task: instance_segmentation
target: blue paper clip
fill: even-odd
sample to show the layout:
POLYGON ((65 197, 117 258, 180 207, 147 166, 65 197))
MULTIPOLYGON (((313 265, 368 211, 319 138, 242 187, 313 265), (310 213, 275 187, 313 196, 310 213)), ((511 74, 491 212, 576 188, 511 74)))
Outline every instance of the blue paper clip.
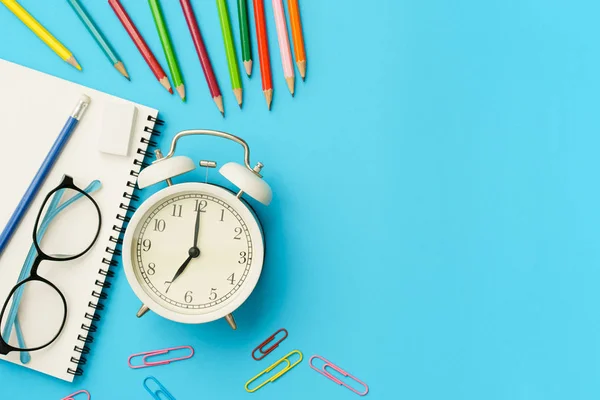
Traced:
POLYGON ((144 387, 150 394, 155 400, 165 400, 163 399, 172 400, 176 400, 169 392, 156 378, 152 376, 148 376, 148 377, 144 379, 143 384, 144 387), (158 387, 158 390, 154 391, 148 387, 147 382, 149 380, 153 381, 158 387), (163 397, 158 396, 162 395, 163 397))

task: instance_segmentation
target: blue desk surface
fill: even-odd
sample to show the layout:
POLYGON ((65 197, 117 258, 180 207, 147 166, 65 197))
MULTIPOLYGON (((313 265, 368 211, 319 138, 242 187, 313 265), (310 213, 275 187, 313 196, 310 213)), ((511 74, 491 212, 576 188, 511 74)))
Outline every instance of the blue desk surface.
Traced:
MULTIPOLYGON (((300 0, 308 55, 308 80, 297 84, 295 99, 288 94, 282 74, 270 1, 266 1, 275 94, 272 112, 266 111, 257 63, 251 80, 244 77, 244 108, 240 112, 231 93, 215 1, 193 1, 224 95, 227 118, 221 118, 211 99, 177 1, 162 1, 188 90, 188 103, 168 95, 156 81, 105 1, 84 1, 125 62, 133 82, 127 82, 112 68, 65 1, 21 0, 23 4, 72 50, 84 68, 80 73, 59 59, 0 5, 1 44, 0 57, 160 109, 167 123, 160 141, 163 151, 177 131, 188 128, 215 128, 235 133, 249 140, 254 156, 265 164, 264 175, 273 188, 275 199, 270 207, 256 207, 265 227, 269 248, 265 271, 256 291, 236 314, 240 329, 233 333, 224 321, 196 326, 179 325, 150 314, 139 320, 134 316, 139 304, 119 269, 84 376, 71 385, 6 363, 0 363, 0 398, 57 399, 80 388, 87 388, 95 399, 146 399, 140 381, 149 374, 155 375, 179 399, 353 399, 357 396, 310 370, 306 361, 283 378, 251 395, 243 391, 244 382, 291 349, 323 355, 371 385, 370 399, 588 399, 600 396, 600 290, 600 188, 598 181, 600 143, 598 109, 600 102, 600 3, 582 0, 566 2, 537 0, 377 1, 377 8, 363 2, 300 0), (191 361, 143 371, 132 371, 125 365, 128 354, 187 343, 198 352, 191 361), (250 359, 250 350, 279 327, 286 327, 291 335, 276 353, 260 364, 250 359)), ((148 5, 143 1, 123 0, 159 60, 167 67, 148 5)), ((200 139, 183 151, 220 162, 241 159, 240 149, 216 139, 200 139)), ((229 1, 233 27, 237 26, 235 1, 229 1)))

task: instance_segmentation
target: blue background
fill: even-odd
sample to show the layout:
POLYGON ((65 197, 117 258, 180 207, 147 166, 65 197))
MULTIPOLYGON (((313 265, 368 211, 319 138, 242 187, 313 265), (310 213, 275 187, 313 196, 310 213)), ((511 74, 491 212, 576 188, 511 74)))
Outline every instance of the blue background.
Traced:
MULTIPOLYGON (((264 272, 256 291, 235 314, 240 329, 234 333, 224 321, 196 326, 178 325, 151 314, 137 320, 134 315, 139 305, 119 267, 84 376, 71 385, 6 363, 0 363, 1 398, 58 399, 82 387, 90 390, 93 399, 149 399, 140 383, 147 374, 155 374, 177 399, 353 399, 355 395, 312 371, 305 361, 281 379, 251 395, 242 389, 247 380, 292 349, 324 356, 370 384, 370 399, 588 399, 600 396, 599 245, 599 171, 600 33, 600 3, 582 0, 460 0, 300 1, 308 56, 308 80, 297 82, 295 99, 289 95, 283 79, 270 0, 266 4, 275 94, 272 112, 266 111, 257 61, 251 79, 244 78, 244 108, 240 112, 231 91, 215 3, 211 0, 192 1, 225 97, 226 118, 222 119, 209 95, 178 1, 162 1, 189 94, 187 104, 168 94, 156 81, 105 0, 84 2, 125 62, 133 82, 126 82, 110 65, 65 1, 22 0, 22 4, 73 51, 85 71, 79 72, 59 59, 1 5, 0 31, 3 36, 0 57, 157 108, 167 123, 160 144, 164 152, 176 131, 189 128, 219 128, 243 136, 250 143, 253 159, 265 163, 264 175, 275 193, 270 207, 256 205, 270 248, 264 272), (127 356, 135 352, 185 344, 193 345, 198 353, 191 361, 135 372, 126 366, 127 356), (274 354, 261 362, 251 360, 250 350, 281 326, 291 335, 274 354)), ((180 149, 197 159, 242 160, 238 147, 216 139, 191 139, 180 149)), ((122 1, 166 70, 166 64, 146 1, 122 1)), ((232 24, 237 28, 236 5, 229 1, 232 24)), ((202 179, 203 172, 197 171, 178 180, 202 179)))

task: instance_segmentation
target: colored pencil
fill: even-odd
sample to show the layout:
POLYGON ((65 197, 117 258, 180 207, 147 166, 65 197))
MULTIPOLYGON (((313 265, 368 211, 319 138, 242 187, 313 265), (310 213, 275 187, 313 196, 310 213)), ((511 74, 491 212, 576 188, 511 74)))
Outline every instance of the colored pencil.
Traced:
POLYGON ((252 69, 252 57, 249 27, 247 8, 247 0, 238 0, 238 14, 240 34, 241 41, 242 47, 242 59, 247 75, 251 77, 252 69))
POLYGON ((137 48, 161 85, 172 94, 173 92, 168 77, 141 35, 125 10, 119 0, 108 0, 111 7, 129 35, 137 48))
POLYGON ((82 95, 76 106, 59 134, 53 145, 16 208, 0 235, 0 255, 3 252, 23 217, 34 200, 40 189, 43 185, 52 168, 75 129, 79 121, 83 116, 90 102, 89 96, 82 95))
POLYGON ((294 95, 294 81, 295 83, 294 68, 291 53, 285 16, 283 5, 283 0, 272 0, 273 9, 275 20, 279 46, 284 76, 291 94, 294 95))
POLYGON ((220 21, 229 70, 230 77, 233 91, 239 106, 241 107, 242 103, 242 84, 237 59, 228 10, 226 0, 216 0, 220 21))
POLYGON ((190 0, 179 0, 197 53, 212 97, 222 115, 224 115, 224 112, 222 96, 210 59, 206 48, 194 13, 191 5, 190 0))
POLYGON ((263 93, 265 97, 268 108, 270 111, 273 95, 273 91, 272 80, 269 51, 264 6, 264 0, 253 0, 257 40, 260 67, 263 93))
POLYGON ((130 79, 124 65, 106 38, 95 23, 89 14, 78 0, 67 0, 81 21, 87 29, 103 52, 119 73, 129 80, 130 79))
POLYGON ((305 80, 306 70, 306 57, 304 41, 302 30, 302 26, 299 9, 298 0, 288 0, 288 9, 290 16, 290 20, 293 44, 297 66, 302 79, 305 80))
POLYGON ((4 5, 49 47, 62 59, 79 70, 81 70, 81 67, 71 52, 48 31, 31 15, 15 0, 0 0, 4 5))
POLYGON ((164 52, 175 88, 182 100, 185 100, 185 89, 181 73, 175 53, 160 5, 159 0, 149 0, 149 3, 164 52))

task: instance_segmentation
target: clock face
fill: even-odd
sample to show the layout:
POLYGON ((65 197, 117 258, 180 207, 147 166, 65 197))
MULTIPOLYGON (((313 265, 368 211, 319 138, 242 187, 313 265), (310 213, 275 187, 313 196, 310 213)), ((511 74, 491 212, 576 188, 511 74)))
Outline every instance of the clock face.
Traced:
POLYGON ((143 293, 142 301, 154 311, 158 311, 154 304, 164 310, 163 316, 183 322, 204 322, 222 317, 237 308, 248 296, 255 285, 262 266, 264 252, 262 233, 254 213, 241 201, 225 189, 211 185, 194 183, 173 186, 155 194, 140 207, 131 222, 136 225, 131 240, 129 257, 136 285, 143 293))

